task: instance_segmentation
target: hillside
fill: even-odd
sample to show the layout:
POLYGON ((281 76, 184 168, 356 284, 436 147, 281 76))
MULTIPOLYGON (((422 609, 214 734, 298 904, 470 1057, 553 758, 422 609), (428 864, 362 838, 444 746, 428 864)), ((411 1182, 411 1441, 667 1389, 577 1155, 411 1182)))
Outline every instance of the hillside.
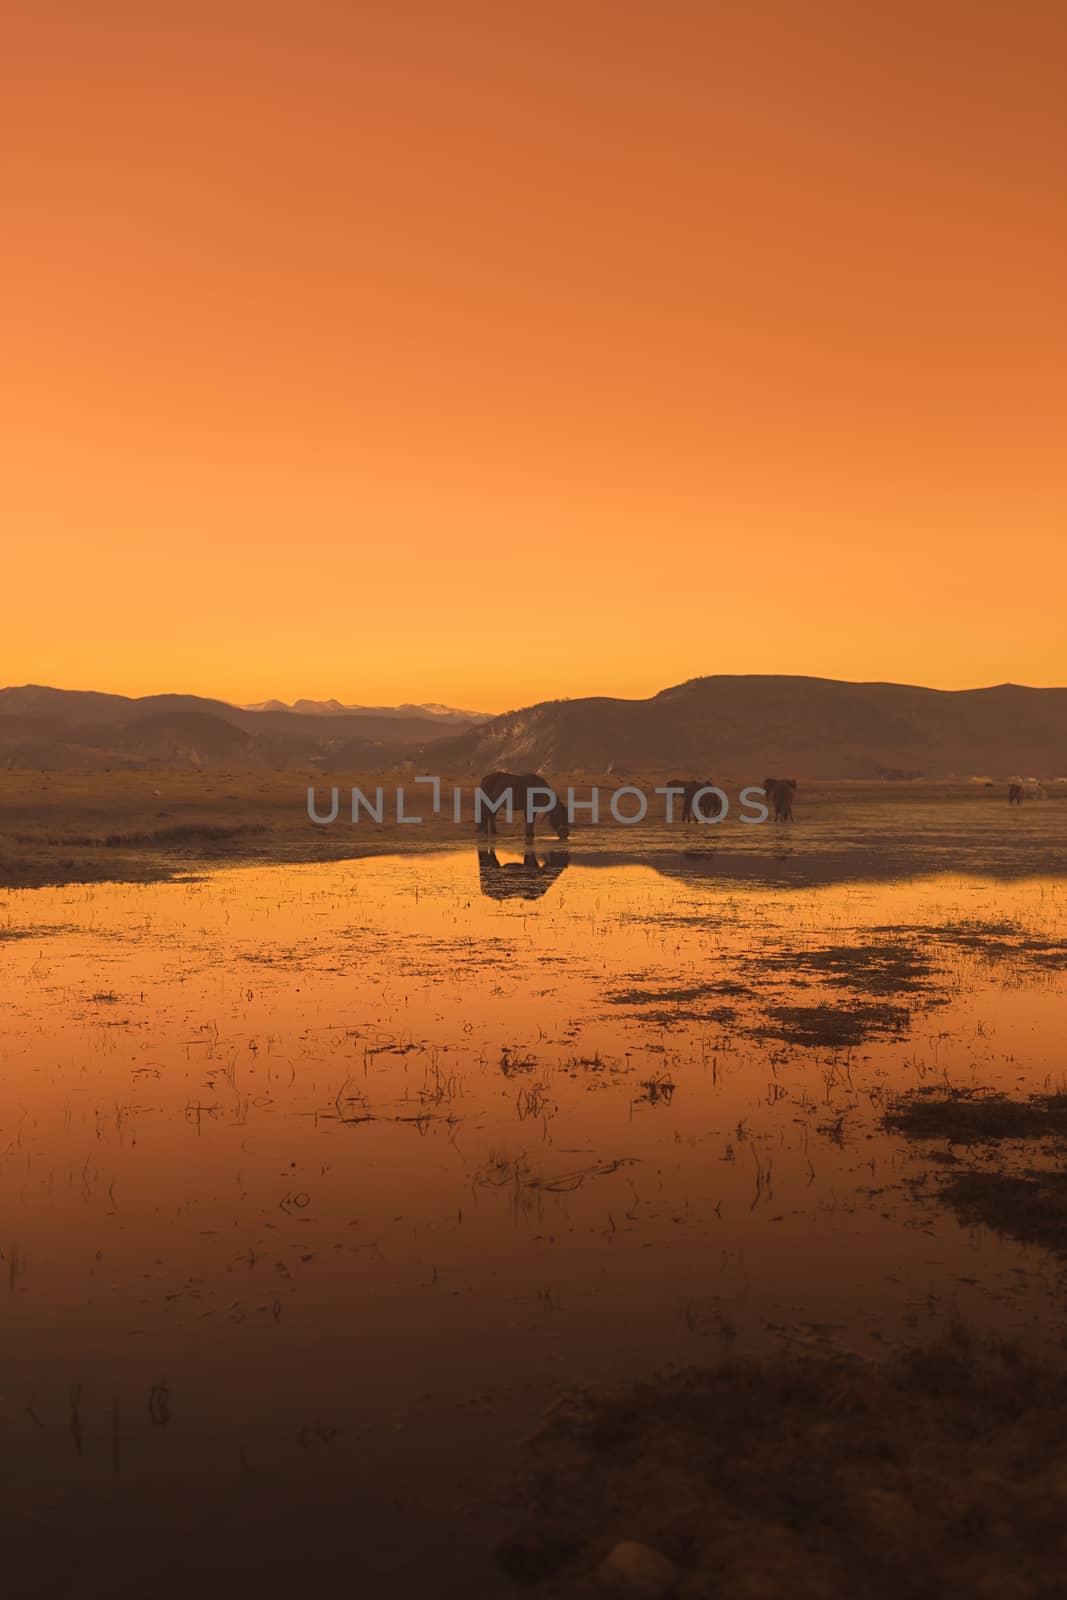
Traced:
POLYGON ((135 698, 89 691, 73 691, 31 685, 0 690, 0 766, 66 770, 122 769, 156 765, 183 767, 280 767, 318 765, 358 770, 396 764, 427 742, 470 726, 447 707, 413 707, 352 709, 340 706, 325 713, 319 705, 303 711, 279 704, 253 709, 192 695, 166 694, 135 698))
POLYGON ((1067 688, 1036 689, 1007 684, 983 689, 944 691, 885 683, 854 683, 807 677, 763 676, 713 676, 692 680, 643 700, 589 698, 543 703, 501 716, 462 735, 436 742, 433 755, 444 768, 482 773, 497 767, 572 772, 664 772, 758 779, 771 771, 810 779, 915 775, 941 777, 986 774, 1067 775, 1067 688))
POLYGON ((642 700, 588 698, 542 703, 455 731, 455 724, 432 708, 349 710, 248 709, 194 696, 160 695, 138 698, 35 687, 0 690, 0 766, 86 770, 167 765, 179 767, 316 768, 321 771, 367 771, 417 760, 442 773, 479 775, 497 767, 559 772, 673 773, 759 781, 768 771, 810 779, 921 776, 934 779, 977 774, 1053 777, 1067 774, 1067 688, 1036 689, 1010 685, 960 691, 800 677, 716 676, 692 680, 642 700))

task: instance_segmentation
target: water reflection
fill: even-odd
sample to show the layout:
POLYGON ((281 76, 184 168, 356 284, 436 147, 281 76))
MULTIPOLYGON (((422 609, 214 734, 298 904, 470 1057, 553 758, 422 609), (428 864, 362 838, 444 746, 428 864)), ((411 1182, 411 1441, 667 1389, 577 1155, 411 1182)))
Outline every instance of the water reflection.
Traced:
POLYGON ((542 858, 534 848, 527 849, 521 862, 501 862, 495 850, 482 848, 478 852, 480 892, 498 901, 517 899, 532 901, 543 897, 569 864, 570 857, 567 851, 550 851, 542 858))
POLYGON ((228 1506, 234 1479, 255 1489, 335 1474, 342 1495, 371 1495, 358 1539, 362 1558, 388 1523, 428 1528, 455 1460, 475 1460, 470 1430, 527 1432, 561 1383, 609 1381, 721 1353, 831 1337, 853 1347, 925 1333, 952 1315, 1009 1332, 1049 1323, 1047 1258, 916 1201, 932 1163, 880 1125, 887 1094, 926 1083, 990 1084, 1016 1094, 1061 1082, 1067 888, 1061 878, 1006 883, 956 872, 915 883, 742 881, 682 852, 529 851, 512 863, 479 849, 476 893, 469 844, 463 852, 212 872, 195 882, 9 892, 0 908, 0 1275, 8 1369, 0 1450, 12 1490, 43 1500, 121 1471, 157 1489, 176 1460, 228 1506), (423 1502, 408 1501, 418 1463, 446 1459, 423 1502), (156 1421, 165 1389, 172 1422, 156 1421))

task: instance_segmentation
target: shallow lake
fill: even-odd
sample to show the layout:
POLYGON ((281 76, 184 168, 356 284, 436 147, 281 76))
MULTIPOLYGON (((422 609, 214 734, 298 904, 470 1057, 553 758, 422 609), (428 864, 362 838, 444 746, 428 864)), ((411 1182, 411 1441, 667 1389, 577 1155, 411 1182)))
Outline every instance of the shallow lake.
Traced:
POLYGON ((7 892, 0 901, 0 1328, 0 1447, 13 1491, 3 1513, 14 1561, 35 1559, 42 1593, 68 1593, 71 1572, 109 1570, 110 1593, 176 1591, 203 1567, 199 1547, 222 1551, 229 1593, 263 1573, 335 1583, 341 1546, 351 1578, 413 1591, 443 1562, 487 1596, 498 1582, 488 1561, 493 1487, 552 1397, 568 1384, 607 1383, 663 1367, 784 1345, 869 1351, 925 1335, 954 1317, 1040 1343, 1060 1337, 1063 1303, 1059 1266, 1039 1249, 961 1225, 925 1191, 931 1152, 881 1128, 892 1095, 928 1084, 989 1085, 1017 1093, 1064 1086, 1067 879, 1027 873, 1021 833, 1004 845, 1001 822, 990 849, 1011 876, 944 869, 944 837, 933 831, 924 875, 895 879, 803 868, 848 846, 839 835, 765 849, 763 872, 734 871, 729 857, 642 836, 584 849, 410 852, 339 863, 220 869, 180 882, 7 892), (55 1518, 76 1535, 77 1550, 41 1549, 55 1518))

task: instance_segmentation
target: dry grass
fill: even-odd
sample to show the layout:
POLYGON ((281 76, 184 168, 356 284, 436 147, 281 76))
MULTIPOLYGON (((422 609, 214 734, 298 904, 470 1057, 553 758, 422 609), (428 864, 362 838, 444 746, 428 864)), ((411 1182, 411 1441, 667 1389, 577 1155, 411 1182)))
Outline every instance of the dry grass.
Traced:
MULTIPOLYGON (((337 859, 380 849, 398 832, 363 822, 356 828, 341 820, 328 827, 316 827, 307 818, 307 788, 312 783, 323 793, 323 774, 299 771, 192 772, 156 769, 140 772, 52 773, 7 772, 0 794, 0 887, 29 887, 69 883, 158 881, 179 876, 200 861, 311 861, 337 859)), ((456 841, 456 831, 433 817, 422 829, 403 829, 406 848, 456 841)), ((366 792, 380 784, 388 791, 408 780, 404 774, 337 774, 329 777, 345 794, 354 782, 366 792)))

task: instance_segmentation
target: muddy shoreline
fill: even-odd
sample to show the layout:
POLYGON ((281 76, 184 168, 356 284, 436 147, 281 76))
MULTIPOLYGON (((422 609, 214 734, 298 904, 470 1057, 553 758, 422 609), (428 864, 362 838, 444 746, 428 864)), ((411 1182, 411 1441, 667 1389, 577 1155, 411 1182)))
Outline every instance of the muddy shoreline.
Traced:
MULTIPOLYGON (((399 851, 470 850, 479 844, 473 823, 428 814, 420 827, 368 822, 315 825, 307 817, 307 785, 322 785, 322 776, 309 773, 196 773, 165 771, 83 774, 8 771, 0 776, 0 889, 110 882, 148 883, 174 879, 212 866, 352 860, 399 851)), ((653 812, 640 826, 576 824, 565 847, 572 863, 606 868, 638 860, 668 877, 798 887, 841 882, 873 882, 956 871, 1005 880, 1067 872, 1067 796, 1010 809, 998 792, 968 784, 819 783, 798 792, 795 824, 746 826, 731 818, 721 825, 671 824, 653 812)), ((408 772, 348 776, 365 789, 412 783, 408 772)), ((522 828, 502 826, 498 842, 500 850, 522 850, 522 828)), ((541 833, 537 845, 543 850, 562 848, 551 833, 541 833)), ((616 787, 621 777, 573 780, 616 787)), ((650 790, 663 776, 652 774, 634 780, 650 790)))

